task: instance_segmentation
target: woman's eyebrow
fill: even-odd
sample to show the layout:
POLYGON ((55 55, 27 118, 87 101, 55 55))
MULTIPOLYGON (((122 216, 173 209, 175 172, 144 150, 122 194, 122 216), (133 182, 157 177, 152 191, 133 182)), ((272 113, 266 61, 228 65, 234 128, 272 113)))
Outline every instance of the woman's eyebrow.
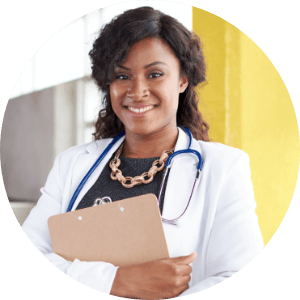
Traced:
POLYGON ((168 65, 165 63, 160 61, 156 61, 154 62, 153 62, 149 64, 144 67, 145 69, 150 67, 154 65, 161 64, 168 65))
POLYGON ((117 65, 117 68, 122 68, 126 70, 129 70, 130 72, 131 69, 121 65, 117 65))
MULTIPOLYGON (((163 62, 159 61, 154 61, 156 62, 153 62, 145 66, 144 65, 144 69, 146 69, 152 66, 159 64, 163 64, 167 66, 167 64, 163 62)), ((121 68, 126 70, 131 71, 131 69, 121 65, 117 65, 118 68, 121 68)))

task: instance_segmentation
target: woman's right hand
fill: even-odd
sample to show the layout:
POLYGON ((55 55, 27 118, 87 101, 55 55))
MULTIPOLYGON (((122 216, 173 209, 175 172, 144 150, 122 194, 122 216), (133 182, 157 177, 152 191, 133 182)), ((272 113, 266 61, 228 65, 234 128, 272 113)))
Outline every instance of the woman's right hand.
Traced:
POLYGON ((193 262, 197 257, 197 253, 195 252, 187 256, 178 257, 158 260, 131 266, 127 267, 119 267, 117 271, 110 295, 113 295, 128 298, 151 299, 159 299, 172 298, 178 296, 188 288, 188 284, 191 278, 192 267, 189 264, 193 262))

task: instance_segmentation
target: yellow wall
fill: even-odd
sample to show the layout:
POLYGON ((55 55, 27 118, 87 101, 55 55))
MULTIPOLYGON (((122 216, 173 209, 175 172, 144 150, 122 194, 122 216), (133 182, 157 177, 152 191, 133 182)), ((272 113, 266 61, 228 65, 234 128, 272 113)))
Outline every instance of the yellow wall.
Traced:
POLYGON ((299 135, 295 112, 287 90, 278 72, 267 57, 254 42, 232 25, 212 14, 194 7, 193 12, 193 29, 200 37, 203 43, 203 49, 207 65, 207 83, 198 87, 198 94, 200 99, 199 108, 210 125, 210 138, 214 141, 219 142, 242 149, 249 154, 252 173, 252 178, 257 205, 256 211, 265 244, 270 240, 280 224, 289 206, 295 187, 299 166, 299 135))

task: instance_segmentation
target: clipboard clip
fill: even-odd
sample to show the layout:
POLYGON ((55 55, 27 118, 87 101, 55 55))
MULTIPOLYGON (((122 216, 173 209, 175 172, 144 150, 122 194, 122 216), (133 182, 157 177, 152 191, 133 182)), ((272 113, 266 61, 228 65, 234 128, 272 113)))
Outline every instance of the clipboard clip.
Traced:
POLYGON ((97 206, 102 204, 111 203, 112 201, 110 197, 106 196, 102 198, 98 198, 94 201, 94 205, 92 206, 97 206))

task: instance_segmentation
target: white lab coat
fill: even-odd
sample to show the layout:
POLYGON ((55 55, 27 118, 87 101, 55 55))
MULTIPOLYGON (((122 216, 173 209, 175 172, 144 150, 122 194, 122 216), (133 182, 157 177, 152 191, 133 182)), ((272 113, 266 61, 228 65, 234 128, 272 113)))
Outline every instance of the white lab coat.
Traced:
MULTIPOLYGON (((200 152, 204 160, 204 164, 189 207, 176 226, 171 224, 163 223, 164 230, 170 257, 188 255, 195 251, 198 255, 196 260, 192 264, 193 272, 189 287, 181 296, 204 290, 226 279, 249 263, 263 249, 263 242, 255 210, 256 206, 250 174, 249 161, 248 155, 240 150, 217 143, 198 141, 193 138, 191 148, 200 152)), ((54 264, 61 270, 76 280, 101 292, 110 293, 117 268, 111 264, 102 262, 85 262, 77 260, 70 262, 53 253, 47 223, 48 218, 53 215, 66 212, 70 200, 75 190, 84 176, 112 139, 96 140, 87 144, 73 147, 58 155, 46 182, 45 187, 41 189, 42 195, 23 225, 23 229, 36 247, 54 264)), ((177 217, 182 213, 188 201, 195 178, 197 159, 193 154, 181 154, 173 159, 172 166, 167 185, 164 202, 163 217, 169 219, 177 217)), ((81 199, 94 183, 108 161, 124 139, 124 136, 112 148, 91 176, 80 193, 72 209, 76 208, 81 199)), ((188 137, 180 127, 175 151, 188 148, 188 137)))

